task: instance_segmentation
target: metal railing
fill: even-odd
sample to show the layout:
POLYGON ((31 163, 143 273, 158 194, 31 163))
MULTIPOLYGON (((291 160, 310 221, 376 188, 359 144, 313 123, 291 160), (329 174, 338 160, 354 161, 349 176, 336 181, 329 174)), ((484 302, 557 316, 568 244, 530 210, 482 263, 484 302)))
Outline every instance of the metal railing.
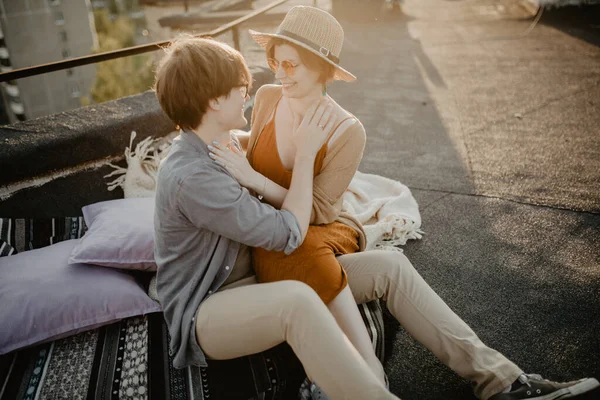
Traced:
MULTIPOLYGON (((0 82, 5 82, 37 75, 105 61, 140 54, 155 51, 160 49, 169 44, 172 40, 166 40, 143 45, 134 46, 122 49, 111 51, 53 62, 30 67, 21 68, 6 72, 0 73, 0 82)), ((239 26, 243 23, 264 13, 288 1, 289 0, 277 0, 261 8, 246 15, 210 31, 194 35, 194 37, 200 37, 217 36, 231 30, 233 35, 234 47, 239 50, 239 26)))

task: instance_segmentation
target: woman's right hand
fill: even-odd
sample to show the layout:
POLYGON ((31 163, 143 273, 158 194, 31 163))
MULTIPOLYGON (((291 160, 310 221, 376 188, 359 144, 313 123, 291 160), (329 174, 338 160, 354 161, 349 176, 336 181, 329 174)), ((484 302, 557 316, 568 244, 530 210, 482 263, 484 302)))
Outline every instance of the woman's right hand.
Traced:
POLYGON ((337 118, 333 113, 333 104, 326 96, 311 106, 300 123, 294 122, 294 130, 292 135, 292 139, 296 147, 296 156, 307 157, 312 157, 314 158, 332 132, 337 118))

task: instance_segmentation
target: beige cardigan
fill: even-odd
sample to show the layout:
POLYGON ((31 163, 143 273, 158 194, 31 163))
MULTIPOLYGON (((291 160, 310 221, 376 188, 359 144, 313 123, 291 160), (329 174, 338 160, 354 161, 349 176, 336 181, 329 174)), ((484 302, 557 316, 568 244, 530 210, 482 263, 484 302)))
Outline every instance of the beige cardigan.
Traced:
MULTIPOLYGON (((323 161, 322 169, 314 179, 313 194, 313 207, 311 217, 311 224, 316 225, 331 223, 336 220, 352 227, 359 232, 359 246, 361 252, 366 246, 366 237, 362 225, 351 215, 342 209, 344 192, 348 187, 357 170, 363 154, 366 140, 366 134, 363 126, 357 118, 354 123, 347 128, 330 146, 323 161)), ((275 107, 282 96, 281 85, 264 85, 257 91, 254 102, 251 126, 251 134, 248 145, 247 159, 251 162, 253 153, 258 137, 273 114, 275 107)))

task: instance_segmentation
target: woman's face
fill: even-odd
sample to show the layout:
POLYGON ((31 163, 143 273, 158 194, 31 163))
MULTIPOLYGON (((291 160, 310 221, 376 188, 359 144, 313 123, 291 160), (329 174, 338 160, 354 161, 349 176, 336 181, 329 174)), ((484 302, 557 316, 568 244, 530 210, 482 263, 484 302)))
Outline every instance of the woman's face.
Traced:
POLYGON ((296 49, 289 45, 285 44, 275 45, 273 58, 280 64, 275 73, 275 77, 282 85, 282 90, 283 96, 290 98, 301 98, 309 95, 313 95, 322 91, 322 85, 319 81, 320 73, 309 69, 302 61, 296 49), (290 61, 295 67, 295 71, 293 75, 289 76, 281 65, 283 61, 290 61))

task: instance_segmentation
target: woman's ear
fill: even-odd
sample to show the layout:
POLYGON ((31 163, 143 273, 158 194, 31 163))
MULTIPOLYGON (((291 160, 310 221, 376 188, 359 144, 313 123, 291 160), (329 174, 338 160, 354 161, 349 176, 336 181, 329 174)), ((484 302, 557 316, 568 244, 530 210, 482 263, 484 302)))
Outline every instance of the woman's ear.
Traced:
POLYGON ((221 110, 220 109, 220 105, 219 100, 215 98, 216 99, 210 99, 209 102, 209 107, 214 110, 217 111, 221 110))

